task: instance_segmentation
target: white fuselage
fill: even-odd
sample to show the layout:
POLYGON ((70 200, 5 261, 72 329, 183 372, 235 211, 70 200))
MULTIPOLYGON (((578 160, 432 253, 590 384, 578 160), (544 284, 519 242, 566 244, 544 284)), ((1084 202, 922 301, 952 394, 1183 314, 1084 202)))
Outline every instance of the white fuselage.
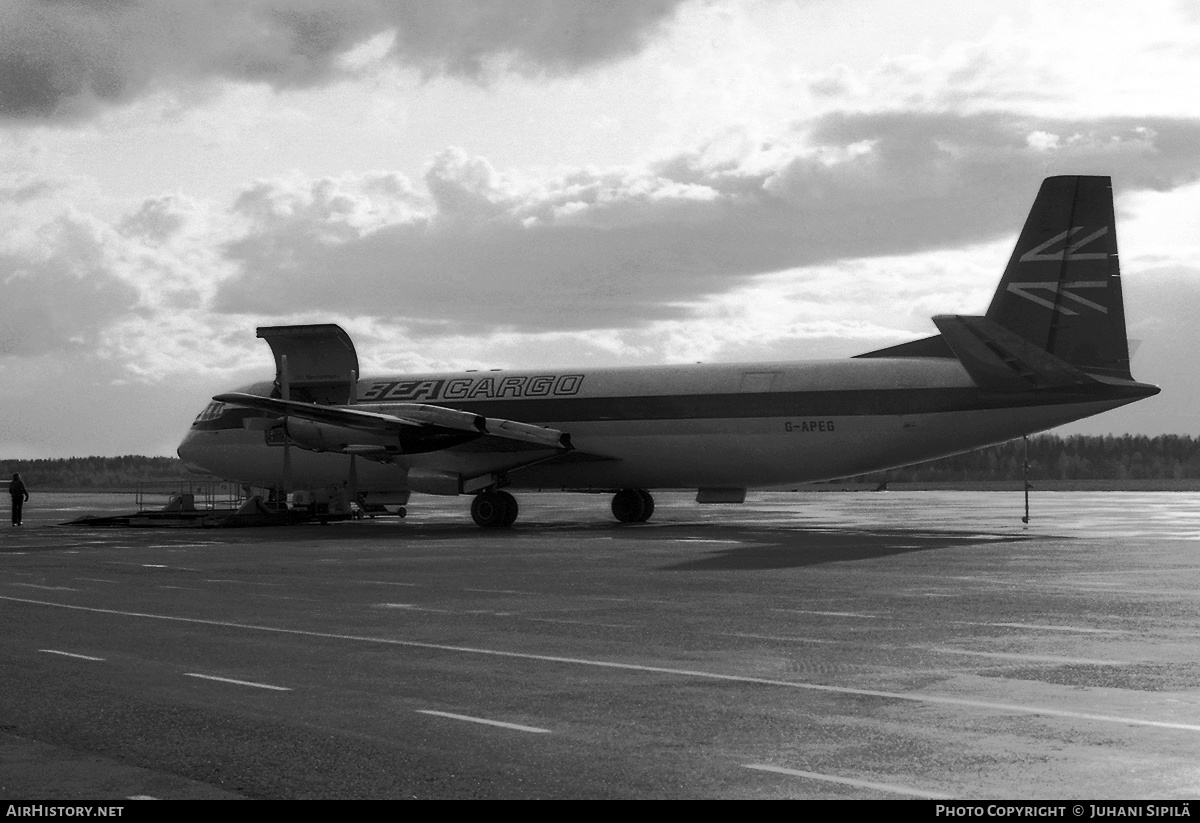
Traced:
MULTIPOLYGON (((844 477, 918 462, 981 447, 1106 411, 1137 398, 1066 392, 1006 394, 982 392, 955 359, 910 357, 797 362, 571 370, 470 372, 359 379, 355 409, 387 412, 391 403, 426 403, 545 426, 568 433, 576 451, 505 473, 513 487, 557 489, 680 488, 743 488, 768 487, 844 477)), ((229 480, 264 487, 282 487, 285 447, 268 437, 269 413, 210 407, 195 423, 178 450, 183 460, 229 480)), ((362 492, 387 492, 421 488, 407 479, 423 471, 473 476, 503 469, 511 455, 472 448, 468 445, 393 457, 389 463, 357 459, 355 483, 362 492)), ((348 483, 352 458, 342 453, 319 453, 291 446, 287 471, 291 488, 326 488, 348 483)), ((267 381, 244 389, 249 394, 269 394, 273 385, 267 381)))

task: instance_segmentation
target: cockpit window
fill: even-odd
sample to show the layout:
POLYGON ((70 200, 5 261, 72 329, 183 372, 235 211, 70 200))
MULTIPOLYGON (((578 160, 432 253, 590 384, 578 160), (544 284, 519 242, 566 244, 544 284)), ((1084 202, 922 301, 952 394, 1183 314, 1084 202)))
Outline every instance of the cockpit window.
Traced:
POLYGON ((244 428, 246 419, 254 418, 271 417, 270 413, 220 402, 212 402, 197 416, 192 425, 194 429, 214 431, 240 429, 244 428))
POLYGON ((195 419, 194 424, 211 421, 216 419, 220 416, 227 406, 225 403, 214 401, 207 406, 195 419))

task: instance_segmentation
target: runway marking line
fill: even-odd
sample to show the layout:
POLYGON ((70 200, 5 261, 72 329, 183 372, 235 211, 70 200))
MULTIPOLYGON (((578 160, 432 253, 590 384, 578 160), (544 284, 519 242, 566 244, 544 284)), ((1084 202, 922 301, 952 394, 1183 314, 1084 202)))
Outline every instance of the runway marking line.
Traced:
POLYGON ((1130 634, 1128 630, 1094 628, 1039 624, 1029 624, 1010 622, 986 622, 964 621, 953 621, 959 625, 988 626, 1008 628, 1030 629, 1095 634, 1130 634))
POLYGON ((196 673, 184 673, 185 676, 233 684, 278 691, 293 691, 290 688, 255 682, 221 677, 196 673))
POLYGON ((1073 658, 1013 653, 987 652, 932 646, 912 646, 913 649, 945 654, 952 654, 1021 661, 1051 663, 1073 665, 1123 666, 1134 665, 1132 661, 1073 658))
POLYGON ((418 713, 452 719, 482 724, 531 733, 552 733, 551 730, 542 728, 464 715, 432 710, 414 710, 418 713))
POLYGON ((78 659, 100 662, 105 662, 104 658, 91 656, 51 649, 39 649, 38 652, 53 654, 78 659))
POLYGON ((890 793, 932 799, 953 799, 952 795, 931 792, 889 784, 885 784, 851 778, 846 778, 806 771, 759 764, 744 764, 743 768, 780 774, 819 781, 836 783, 861 788, 865 788, 890 793))
POLYGON ((933 695, 836 686, 659 666, 519 652, 379 637, 276 627, 199 618, 136 612, 43 601, 0 595, 1 600, 93 613, 159 620, 197 625, 205 625, 307 637, 365 642, 421 649, 604 668, 625 671, 637 671, 719 681, 764 685, 834 694, 863 696, 935 705, 942 705, 1160 728, 1196 732, 1200 732, 1200 725, 1080 712, 1060 709, 933 695))
POLYGON ((561 619, 527 617, 523 619, 535 622, 543 622, 555 624, 580 625, 608 628, 631 629, 636 627, 628 624, 617 624, 588 621, 561 619))
POLYGON ((32 588, 51 591, 69 591, 76 592, 80 590, 68 587, 56 586, 49 586, 29 583, 13 582, 8 585, 32 588))
POLYGON ((776 608, 771 611, 826 616, 850 617, 868 619, 877 619, 879 615, 850 612, 834 611, 824 611, 782 608, 776 608))
POLYGON ((471 588, 464 588, 462 591, 478 593, 489 593, 504 594, 519 595, 540 596, 542 593, 529 591, 513 590, 501 590, 493 589, 471 588))
POLYGON ((165 564, 156 564, 142 563, 131 561, 117 561, 103 560, 102 563, 113 565, 118 565, 133 566, 140 568, 175 570, 200 573, 202 570, 194 568, 174 566, 165 564))
POLYGON ((241 585, 268 587, 283 587, 287 584, 279 583, 273 583, 257 581, 231 580, 206 581, 201 582, 222 582, 235 583, 241 585))
POLYGON ((359 583, 375 585, 387 585, 409 587, 416 587, 419 585, 415 583, 387 581, 367 580, 351 580, 350 583, 359 583))
POLYGON ((796 636, 784 636, 747 633, 719 632, 719 636, 777 641, 822 644, 834 644, 840 642, 835 640, 811 638, 796 636))
POLYGON ((580 598, 623 603, 640 603, 659 604, 674 605, 674 601, 669 600, 632 597, 621 597, 590 595, 581 595, 580 598))

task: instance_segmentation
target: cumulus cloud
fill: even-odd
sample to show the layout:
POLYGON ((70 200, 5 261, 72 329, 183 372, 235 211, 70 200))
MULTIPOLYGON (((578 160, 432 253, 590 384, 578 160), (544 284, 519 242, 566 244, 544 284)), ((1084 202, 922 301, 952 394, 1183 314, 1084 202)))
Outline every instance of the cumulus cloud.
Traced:
POLYGON ((672 14, 681 0, 440 0, 208 0, 204 2, 143 3, 131 0, 10 0, 0 5, 0 117, 15 119, 81 118, 105 106, 125 102, 155 88, 190 80, 217 78, 268 84, 278 88, 315 86, 349 75, 374 58, 413 67, 427 76, 450 75, 480 80, 498 71, 564 74, 636 52, 672 14))
POLYGON ((857 258, 906 254, 1016 235, 1043 175, 1054 173, 1110 174, 1119 194, 1147 189, 1164 191, 1200 178, 1200 120, 1122 118, 1076 121, 994 114, 911 113, 829 114, 770 144, 743 153, 686 152, 640 168, 582 169, 550 179, 517 179, 458 149, 435 157, 425 176, 426 194, 396 176, 384 187, 378 177, 316 182, 298 190, 293 184, 259 183, 235 205, 249 226, 225 251, 241 272, 222 283, 214 303, 219 311, 284 315, 317 307, 348 313, 445 321, 452 330, 510 328, 535 331, 630 326, 688 315, 687 302, 733 288, 754 275, 857 258))
MULTIPOLYGON (((129 337, 128 328, 146 328, 162 320, 177 328, 182 314, 194 319, 210 303, 220 281, 236 273, 212 244, 231 230, 204 204, 179 194, 146 200, 130 212, 109 222, 67 207, 56 216, 37 224, 37 210, 31 206, 24 212, 10 207, 2 216, 27 225, 22 232, 9 232, 0 244, 0 354, 28 358, 56 352, 82 353, 101 358, 123 355, 121 342, 129 337)), ((167 351, 166 337, 147 335, 143 354, 167 351)))
MULTIPOLYGON (((367 327, 403 329, 406 340, 502 339, 504 335, 599 334, 585 351, 611 351, 609 330, 623 329, 622 357, 711 355, 713 341, 730 350, 734 337, 711 334, 714 324, 767 330, 779 340, 838 336, 822 326, 822 316, 886 292, 916 314, 872 318, 869 333, 918 333, 932 312, 958 309, 958 299, 927 306, 912 289, 946 291, 951 287, 899 262, 907 255, 1014 237, 1044 173, 1111 173, 1119 194, 1171 190, 1200 176, 1200 122, 1164 119, 1055 120, 994 114, 842 114, 828 115, 765 143, 723 140, 639 166, 577 169, 543 176, 498 169, 485 159, 452 148, 433 157, 421 182, 390 171, 311 180, 298 175, 250 184, 227 210, 177 193, 148 199, 106 222, 71 210, 35 224, 49 184, 31 176, 6 182, 9 217, 23 228, 0 243, 2 353, 27 357, 49 352, 87 350, 128 363, 131 378, 152 380, 216 351, 238 351, 231 358, 209 357, 220 370, 254 350, 253 337, 239 338, 256 324, 341 319, 367 327), (729 308, 742 302, 791 307, 773 322, 729 308), (889 259, 894 278, 858 275, 866 258, 889 259), (772 292, 761 278, 786 270, 790 286, 772 292), (694 330, 709 327, 707 344, 694 330)), ((945 261, 939 271, 964 272, 964 265, 945 261)))
POLYGON ((62 218, 40 230, 41 245, 37 250, 0 250, 0 289, 4 293, 0 305, 0 355, 26 357, 64 351, 88 351, 104 328, 116 318, 134 309, 139 301, 137 291, 112 273, 111 229, 93 220, 78 215, 62 218))
POLYGON ((56 187, 51 182, 43 180, 12 180, 0 178, 0 206, 7 205, 14 205, 19 206, 52 193, 56 187))

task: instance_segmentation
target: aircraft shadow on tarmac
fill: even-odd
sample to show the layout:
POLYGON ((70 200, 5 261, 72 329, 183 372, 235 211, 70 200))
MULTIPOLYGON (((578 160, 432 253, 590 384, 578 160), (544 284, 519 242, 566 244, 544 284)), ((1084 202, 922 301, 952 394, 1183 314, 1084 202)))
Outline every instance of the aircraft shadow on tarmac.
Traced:
POLYGON ((987 543, 1022 541, 1028 538, 1018 535, 988 535, 964 532, 931 532, 906 530, 818 529, 805 529, 780 533, 777 529, 759 533, 739 529, 740 538, 749 541, 764 541, 713 550, 696 559, 660 567, 664 571, 733 570, 754 570, 795 568, 836 562, 861 561, 908 553, 987 543))
MULTIPOLYGON (((543 536, 612 537, 635 543, 641 541, 674 541, 705 554, 686 561, 657 567, 661 571, 784 569, 835 562, 858 561, 908 553, 962 546, 1027 540, 1027 536, 966 531, 893 528, 764 526, 720 525, 711 523, 649 524, 527 522, 518 528, 492 531, 483 536, 474 524, 405 524, 397 535, 401 545, 405 539, 424 541, 485 539, 517 544, 533 535, 543 536), (707 544, 727 541, 729 545, 713 550, 707 544)), ((350 536, 352 529, 330 529, 315 532, 350 536)), ((378 536, 379 531, 362 530, 357 537, 378 536)))
MULTIPOLYGON (((222 543, 249 545, 296 541, 350 545, 360 542, 392 546, 400 552, 409 544, 449 541, 486 541, 491 544, 521 543, 533 536, 611 537, 634 544, 645 541, 674 543, 673 549, 695 550, 695 558, 656 567, 660 571, 747 571, 803 567, 838 562, 866 561, 895 555, 965 546, 1027 540, 1027 536, 963 531, 895 528, 754 526, 704 523, 638 525, 531 522, 510 530, 482 533, 472 524, 429 523, 337 524, 328 528, 300 526, 241 529, 168 530, 138 529, 139 537, 154 536, 155 541, 186 542, 198 534, 208 539, 219 536, 222 543)), ((130 529, 85 529, 84 535, 111 537, 114 543, 129 541, 130 529)), ((43 544, 36 540, 10 547, 24 552, 57 550, 64 547, 58 539, 43 544)), ((67 535, 75 529, 33 530, 67 535)), ((90 540, 88 548, 100 548, 93 544, 107 542, 90 540)))

